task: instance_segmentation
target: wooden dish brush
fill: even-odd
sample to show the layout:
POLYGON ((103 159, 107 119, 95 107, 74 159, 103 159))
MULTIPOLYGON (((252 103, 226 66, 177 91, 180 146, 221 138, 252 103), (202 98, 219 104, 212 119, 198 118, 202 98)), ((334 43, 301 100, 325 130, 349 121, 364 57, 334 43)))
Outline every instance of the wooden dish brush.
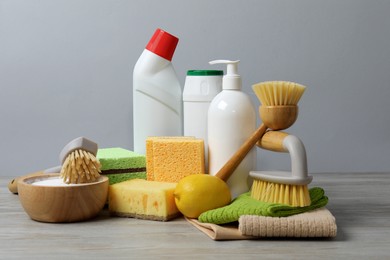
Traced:
POLYGON ((225 164, 215 175, 225 181, 227 180, 245 157, 261 138, 268 128, 275 130, 279 130, 286 129, 295 123, 298 115, 298 108, 297 104, 305 89, 305 87, 299 84, 283 81, 273 81, 271 82, 265 82, 253 85, 253 89, 256 95, 259 99, 262 105, 259 108, 260 117, 263 123, 257 129, 225 164))
MULTIPOLYGON (((249 175, 255 179, 252 188, 252 197, 266 202, 287 204, 288 205, 301 207, 310 205, 310 199, 307 184, 311 182, 312 178, 307 176, 306 152, 302 143, 299 139, 294 136, 279 132, 267 132, 258 143, 259 146, 270 150, 281 152, 290 152, 292 164, 292 173, 280 172, 253 172, 249 175)), ((306 87, 297 83, 281 81, 271 81, 269 82, 263 82, 253 85, 253 90, 261 101, 262 105, 259 110, 260 116, 264 124, 274 130, 282 130, 279 125, 283 123, 290 124, 286 120, 292 120, 291 125, 294 123, 298 115, 298 108, 297 104, 304 92, 306 87), (280 113, 286 115, 281 118, 280 113)))

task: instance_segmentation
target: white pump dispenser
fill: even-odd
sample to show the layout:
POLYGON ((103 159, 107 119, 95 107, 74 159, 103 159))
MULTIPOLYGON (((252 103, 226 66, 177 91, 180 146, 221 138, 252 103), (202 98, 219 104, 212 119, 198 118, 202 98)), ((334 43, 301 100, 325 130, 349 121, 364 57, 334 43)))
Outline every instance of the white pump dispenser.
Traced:
MULTIPOLYGON (((222 91, 212 101, 208 113, 208 138, 209 160, 209 174, 215 175, 222 167, 250 136, 256 129, 256 113, 253 105, 248 95, 241 91, 242 82, 241 77, 238 73, 238 65, 239 61, 221 60, 210 61, 210 64, 227 64, 227 73, 223 76, 222 91)), ((256 149, 254 148, 247 155, 227 181, 229 187, 234 198, 243 193, 249 191, 250 185, 249 172, 256 168, 256 149)))
POLYGON ((238 66, 239 60, 235 61, 223 60, 213 60, 215 61, 211 61, 208 63, 212 65, 217 64, 227 64, 227 71, 226 75, 223 76, 223 81, 222 83, 223 89, 231 90, 235 89, 237 90, 241 90, 242 84, 241 76, 238 73, 238 66))

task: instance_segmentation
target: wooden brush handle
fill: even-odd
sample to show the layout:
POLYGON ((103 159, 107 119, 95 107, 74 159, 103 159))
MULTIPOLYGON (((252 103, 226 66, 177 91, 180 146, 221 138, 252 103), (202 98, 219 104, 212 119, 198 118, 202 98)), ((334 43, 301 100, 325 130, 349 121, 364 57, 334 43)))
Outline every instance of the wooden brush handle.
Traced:
POLYGON ((257 130, 253 133, 251 137, 246 140, 246 141, 239 149, 225 164, 217 173, 218 174, 214 175, 225 181, 226 182, 234 171, 245 157, 251 149, 255 146, 257 142, 263 135, 266 132, 267 128, 264 124, 261 124, 257 130))
POLYGON ((290 134, 284 132, 278 131, 267 131, 257 143, 257 146, 264 149, 277 152, 288 152, 286 148, 284 147, 283 143, 284 139, 290 134))

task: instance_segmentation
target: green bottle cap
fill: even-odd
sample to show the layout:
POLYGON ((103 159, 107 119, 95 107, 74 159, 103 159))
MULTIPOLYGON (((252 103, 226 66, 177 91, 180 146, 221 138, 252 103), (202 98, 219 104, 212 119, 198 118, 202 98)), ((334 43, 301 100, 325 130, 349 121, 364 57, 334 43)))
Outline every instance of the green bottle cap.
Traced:
POLYGON ((187 76, 221 76, 223 75, 223 71, 221 70, 188 70, 187 72, 187 76))

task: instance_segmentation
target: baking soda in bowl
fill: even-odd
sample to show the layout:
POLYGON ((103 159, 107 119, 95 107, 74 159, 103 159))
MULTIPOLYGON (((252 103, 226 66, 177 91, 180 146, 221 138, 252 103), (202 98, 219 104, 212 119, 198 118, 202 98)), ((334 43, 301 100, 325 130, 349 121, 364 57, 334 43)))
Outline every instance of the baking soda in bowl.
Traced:
POLYGON ((63 181, 63 179, 59 178, 49 178, 41 180, 32 183, 30 184, 37 186, 52 186, 59 187, 74 186, 81 185, 79 184, 68 184, 63 181))

